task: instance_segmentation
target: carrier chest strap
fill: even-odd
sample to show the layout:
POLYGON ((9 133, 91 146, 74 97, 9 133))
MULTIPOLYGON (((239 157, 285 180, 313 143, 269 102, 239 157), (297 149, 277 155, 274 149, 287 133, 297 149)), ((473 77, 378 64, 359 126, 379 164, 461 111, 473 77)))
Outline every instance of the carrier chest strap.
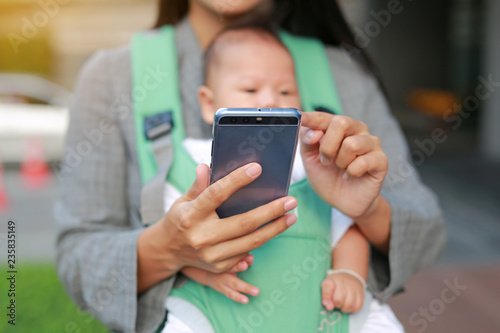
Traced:
POLYGON ((136 34, 132 41, 131 55, 132 75, 132 88, 137 157, 140 171, 142 187, 141 196, 141 215, 143 224, 150 224, 159 220, 164 214, 164 200, 163 195, 166 176, 171 168, 173 159, 175 141, 181 140, 185 136, 181 108, 177 56, 175 37, 175 29, 171 26, 166 26, 154 32, 144 32, 136 34), (160 72, 162 75, 153 75, 160 72))

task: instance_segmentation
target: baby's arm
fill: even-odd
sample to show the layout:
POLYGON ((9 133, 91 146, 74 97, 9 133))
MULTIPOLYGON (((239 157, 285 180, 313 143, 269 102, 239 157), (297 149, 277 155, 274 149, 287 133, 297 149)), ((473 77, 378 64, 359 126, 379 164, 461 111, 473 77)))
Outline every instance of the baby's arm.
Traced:
MULTIPOLYGON (((340 309, 345 313, 358 312, 362 307, 364 299, 364 291, 365 287, 357 277, 347 273, 336 273, 332 274, 328 274, 322 284, 322 303, 327 310, 340 309)), ((350 227, 332 251, 332 266, 333 270, 349 270, 357 274, 366 282, 367 277, 369 254, 369 244, 356 225, 350 227)))
POLYGON ((249 284, 237 277, 236 272, 244 271, 253 263, 253 256, 248 256, 236 264, 230 271, 222 273, 213 273, 199 268, 188 266, 185 267, 180 271, 189 278, 201 284, 209 287, 225 295, 229 298, 237 302, 245 304, 249 302, 249 298, 241 293, 257 296, 259 292, 258 288, 249 284))

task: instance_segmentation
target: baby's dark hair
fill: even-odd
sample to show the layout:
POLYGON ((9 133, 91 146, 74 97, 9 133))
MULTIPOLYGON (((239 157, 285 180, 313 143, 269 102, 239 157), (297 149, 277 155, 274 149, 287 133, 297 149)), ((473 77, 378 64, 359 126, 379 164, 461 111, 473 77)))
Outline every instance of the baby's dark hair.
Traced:
POLYGON ((211 67, 217 59, 222 49, 229 44, 230 45, 247 42, 249 40, 244 36, 257 36, 277 43, 283 47, 288 52, 285 46, 280 39, 276 29, 272 26, 262 23, 254 22, 252 23, 244 23, 230 26, 221 31, 214 39, 210 45, 209 45, 204 54, 204 65, 203 69, 204 81, 206 85, 209 74, 209 71, 211 67))

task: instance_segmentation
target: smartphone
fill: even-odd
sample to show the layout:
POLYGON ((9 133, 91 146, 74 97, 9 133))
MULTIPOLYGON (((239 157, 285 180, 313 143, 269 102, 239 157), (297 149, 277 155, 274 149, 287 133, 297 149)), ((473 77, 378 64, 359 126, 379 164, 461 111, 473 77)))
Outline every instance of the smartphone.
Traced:
POLYGON ((298 140, 298 136, 301 119, 301 112, 294 108, 224 108, 219 110, 214 114, 211 169, 211 183, 214 183, 236 169, 251 162, 258 162, 262 167, 262 173, 256 180, 238 190, 221 205, 216 211, 221 218, 243 213, 282 197, 288 195, 291 173, 298 140))

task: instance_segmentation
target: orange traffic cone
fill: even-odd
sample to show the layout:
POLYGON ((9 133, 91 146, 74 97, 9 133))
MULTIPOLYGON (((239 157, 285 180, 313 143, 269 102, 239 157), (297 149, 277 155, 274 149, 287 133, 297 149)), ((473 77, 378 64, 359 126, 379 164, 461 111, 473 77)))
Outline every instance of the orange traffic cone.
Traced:
POLYGON ((40 140, 29 140, 25 151, 24 160, 21 166, 21 177, 24 184, 27 188, 34 189, 38 189, 46 186, 50 177, 50 170, 48 164, 45 160, 43 146, 40 140))
POLYGON ((8 209, 10 205, 6 190, 3 181, 3 168, 1 162, 0 165, 0 213, 6 212, 8 209))

